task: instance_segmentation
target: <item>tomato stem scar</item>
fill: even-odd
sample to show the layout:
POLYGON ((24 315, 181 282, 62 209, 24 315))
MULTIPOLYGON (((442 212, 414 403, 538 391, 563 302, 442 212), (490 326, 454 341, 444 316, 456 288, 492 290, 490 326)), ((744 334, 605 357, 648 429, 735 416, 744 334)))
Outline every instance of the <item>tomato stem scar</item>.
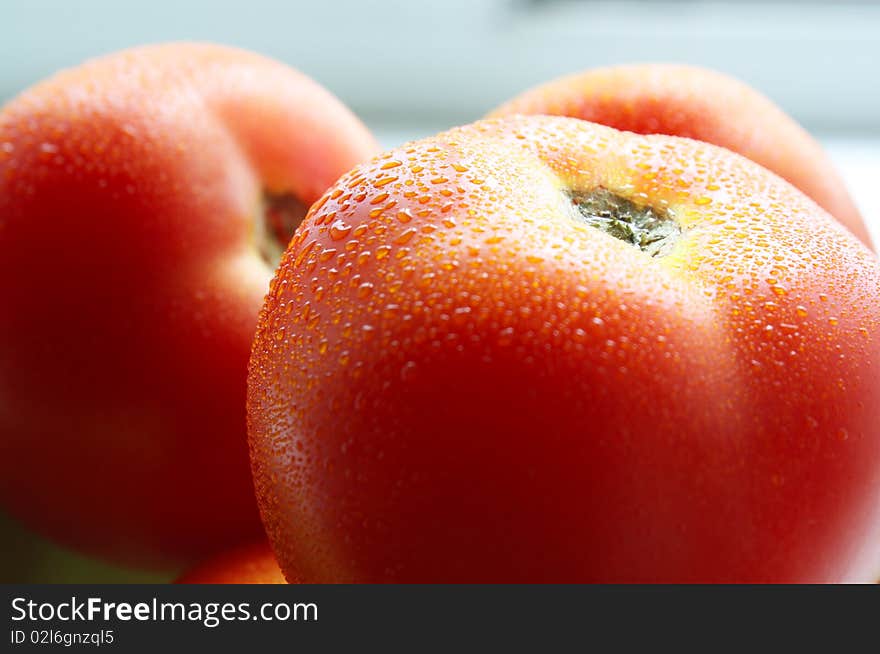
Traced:
POLYGON ((294 233, 307 214, 308 208, 299 198, 289 193, 274 193, 264 190, 261 198, 255 235, 256 244, 262 258, 274 269, 280 262, 281 257, 294 233))
POLYGON ((575 210, 573 217, 577 220, 633 245, 652 257, 665 256, 681 235, 681 227, 668 209, 638 204, 605 188, 599 187, 588 191, 572 190, 566 191, 575 210))

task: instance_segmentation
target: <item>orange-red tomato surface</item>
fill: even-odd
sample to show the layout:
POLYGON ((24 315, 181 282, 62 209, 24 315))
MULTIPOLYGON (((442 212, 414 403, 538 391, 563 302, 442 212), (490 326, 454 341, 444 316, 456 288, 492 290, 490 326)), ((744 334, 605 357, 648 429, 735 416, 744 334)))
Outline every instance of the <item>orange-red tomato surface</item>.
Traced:
POLYGON ((856 579, 880 533, 880 264, 867 248, 796 188, 753 162, 719 147, 684 138, 639 135, 568 118, 533 116, 484 121, 397 148, 349 172, 314 205, 283 257, 260 316, 250 367, 248 393, 249 436, 257 493, 267 530, 282 569, 309 582, 839 581, 856 579), (680 236, 658 257, 585 223, 573 197, 604 191, 662 214, 680 226, 680 236))

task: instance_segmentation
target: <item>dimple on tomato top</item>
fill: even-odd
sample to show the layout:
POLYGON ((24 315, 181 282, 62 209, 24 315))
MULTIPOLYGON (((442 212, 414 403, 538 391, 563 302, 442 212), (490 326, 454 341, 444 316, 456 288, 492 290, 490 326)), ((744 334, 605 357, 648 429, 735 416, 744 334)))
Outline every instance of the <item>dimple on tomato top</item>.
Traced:
POLYGON ((492 117, 514 114, 544 114, 574 117, 641 134, 663 134, 692 138, 727 148, 752 160, 786 179, 815 201, 855 234, 868 247, 872 246, 870 236, 856 205, 831 160, 816 140, 768 98, 746 84, 719 72, 693 66, 657 63, 642 63, 592 69, 559 78, 533 88, 504 103, 491 113, 492 117))

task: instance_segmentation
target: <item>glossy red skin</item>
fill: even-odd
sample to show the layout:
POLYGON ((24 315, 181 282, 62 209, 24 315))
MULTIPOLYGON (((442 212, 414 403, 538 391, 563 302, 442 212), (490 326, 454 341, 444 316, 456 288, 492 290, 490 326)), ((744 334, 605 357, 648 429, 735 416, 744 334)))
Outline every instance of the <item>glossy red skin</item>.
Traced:
POLYGON ((190 570, 174 582, 180 584, 284 584, 288 583, 281 571, 268 543, 264 542, 240 547, 213 557, 190 570))
POLYGON ((295 569, 305 582, 828 582, 860 578, 880 525, 880 266, 873 254, 808 198, 767 170, 726 150, 688 139, 630 134, 572 118, 524 116, 469 125, 389 152, 348 174, 316 204, 288 248, 261 313, 249 370, 248 420, 255 484, 265 525, 282 570, 295 569), (656 258, 576 220, 563 189, 600 187, 671 210, 687 230, 668 256, 656 258))
POLYGON ((488 115, 495 117, 514 114, 544 114, 574 117, 641 134, 662 134, 692 138, 724 147, 755 161, 789 181, 835 217, 869 247, 873 247, 867 228, 845 185, 822 147, 798 124, 769 99, 742 82, 717 72, 692 66, 653 63, 625 65, 590 70, 559 78, 529 90, 502 105, 488 115))
POLYGON ((309 204, 344 171, 373 154, 377 146, 363 125, 326 90, 291 68, 252 53, 212 45, 174 44, 135 49, 92 61, 35 86, 7 104, 0 113, 0 401, 0 501, 6 510, 35 530, 83 552, 136 566, 179 567, 216 550, 218 544, 253 540, 261 535, 248 466, 244 411, 246 363, 257 315, 273 269, 258 255, 254 235, 262 189, 292 193, 309 204))

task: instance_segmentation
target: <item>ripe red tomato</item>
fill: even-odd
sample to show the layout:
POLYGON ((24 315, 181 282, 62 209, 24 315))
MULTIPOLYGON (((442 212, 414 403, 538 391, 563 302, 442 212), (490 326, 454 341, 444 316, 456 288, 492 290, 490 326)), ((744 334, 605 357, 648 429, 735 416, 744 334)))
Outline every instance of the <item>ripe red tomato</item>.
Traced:
POLYGON ((684 138, 636 135, 566 117, 519 117, 481 122, 398 148, 348 173, 315 204, 283 257, 260 316, 250 364, 248 399, 249 436, 257 493, 267 531, 283 570, 300 572, 304 581, 577 582, 837 581, 855 579, 880 533, 880 263, 866 247, 797 189, 760 166, 728 150, 684 138))
POLYGON ((375 143, 362 124, 325 89, 284 65, 245 51, 206 45, 178 44, 134 49, 62 73, 22 94, 0 110, 0 504, 35 531, 89 554, 137 566, 178 567, 218 548, 262 536, 248 465, 244 408, 246 364, 259 308, 289 229, 337 176, 374 153, 375 143))

